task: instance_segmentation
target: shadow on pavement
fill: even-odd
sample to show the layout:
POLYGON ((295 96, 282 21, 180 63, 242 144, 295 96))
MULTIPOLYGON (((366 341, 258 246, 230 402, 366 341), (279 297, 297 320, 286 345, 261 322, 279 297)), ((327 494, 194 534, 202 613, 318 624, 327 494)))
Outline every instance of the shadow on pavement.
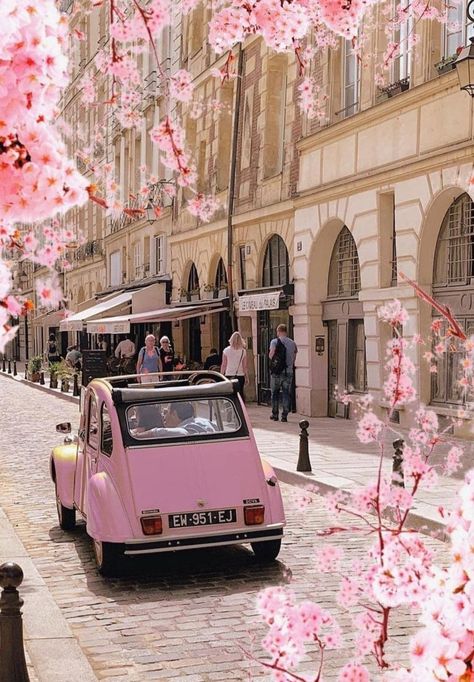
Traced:
POLYGON ((90 591, 97 595, 111 596, 111 592, 121 592, 119 601, 127 603, 137 599, 136 591, 151 589, 162 591, 167 600, 182 598, 181 591, 185 591, 188 597, 193 588, 202 595, 211 590, 213 595, 230 594, 276 585, 288 582, 291 573, 284 563, 277 560, 268 564, 257 562, 252 551, 244 545, 206 549, 184 550, 134 558, 124 557, 122 569, 117 577, 107 578, 100 575, 96 567, 91 540, 85 532, 85 524, 81 523, 74 531, 68 532, 63 531, 57 526, 50 529, 49 536, 55 544, 74 543, 76 552, 84 570, 86 582, 90 591), (130 595, 127 600, 127 591, 130 595))

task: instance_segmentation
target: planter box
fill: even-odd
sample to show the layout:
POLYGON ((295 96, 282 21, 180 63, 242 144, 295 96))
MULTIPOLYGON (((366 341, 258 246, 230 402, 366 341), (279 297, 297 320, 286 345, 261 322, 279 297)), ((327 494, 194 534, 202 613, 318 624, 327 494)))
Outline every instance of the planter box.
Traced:
POLYGON ((436 68, 439 76, 445 73, 450 72, 456 68, 455 65, 455 60, 454 60, 447 62, 443 63, 439 63, 435 65, 436 68))
POLYGON ((38 372, 32 372, 34 373, 29 373, 29 379, 31 382, 38 383, 40 380, 40 373, 38 372))

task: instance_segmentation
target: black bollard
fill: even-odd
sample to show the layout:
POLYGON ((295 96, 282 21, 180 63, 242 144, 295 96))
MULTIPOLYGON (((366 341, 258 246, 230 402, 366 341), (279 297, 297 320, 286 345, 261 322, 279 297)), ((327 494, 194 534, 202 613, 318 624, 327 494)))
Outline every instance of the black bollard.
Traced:
POLYGON ((40 377, 39 384, 41 385, 45 385, 44 371, 41 371, 40 373, 40 377))
POLYGON ((5 356, 3 356, 2 361, 2 371, 5 372, 6 370, 6 360, 5 356))
POLYGON ((393 457, 392 474, 392 482, 394 486, 404 487, 403 460, 403 454, 404 440, 400 438, 392 442, 395 450, 393 457))
POLYGON ((78 382, 78 376, 75 372, 73 379, 73 396, 77 397, 78 395, 79 397, 80 393, 78 382))
POLYGON ((11 361, 12 360, 8 359, 8 374, 11 374, 11 361))
POLYGON ((0 682, 30 682, 26 665, 23 641, 23 631, 21 611, 24 602, 19 595, 17 588, 23 582, 23 571, 17 564, 10 562, 0 565, 0 585, 2 592, 0 599, 0 682))
POLYGON ((16 360, 14 360, 13 363, 13 376, 17 376, 17 371, 16 360))
POLYGON ((309 423, 307 420, 301 420, 299 423, 299 427, 301 428, 299 448, 299 456, 297 466, 297 471, 304 472, 312 472, 309 456, 308 431, 309 423))

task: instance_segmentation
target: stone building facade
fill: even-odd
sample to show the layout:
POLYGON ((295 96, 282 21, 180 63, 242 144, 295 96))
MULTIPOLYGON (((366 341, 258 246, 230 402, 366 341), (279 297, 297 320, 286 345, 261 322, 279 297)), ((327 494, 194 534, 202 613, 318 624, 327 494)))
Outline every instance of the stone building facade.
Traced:
MULTIPOLYGON (((473 152, 472 99, 460 91, 453 65, 457 48, 466 43, 472 27, 464 22, 464 4, 449 8, 449 21, 402 25, 392 40, 402 40, 399 55, 383 74, 384 86, 376 86, 374 54, 382 54, 390 37, 380 28, 367 35, 358 57, 347 40, 320 53, 310 68, 323 96, 324 121, 307 121, 297 107, 299 78, 295 56, 271 53, 257 37, 234 49, 232 69, 238 71, 238 78, 220 82, 210 71, 224 66, 226 57, 216 58, 205 41, 209 13, 202 2, 182 24, 177 22, 159 44, 168 71, 186 68, 193 74, 196 98, 203 102, 197 117, 183 104, 180 112, 198 169, 198 190, 218 196, 222 206, 211 223, 202 224, 184 209, 189 193, 180 189, 173 200, 165 201, 159 218, 106 218, 94 204, 73 213, 76 226, 87 233, 89 245, 65 277, 70 307, 75 311, 115 292, 158 284, 163 292, 149 306, 194 306, 213 301, 216 307, 194 318, 182 315, 166 327, 178 352, 189 361, 202 361, 213 346, 222 351, 235 320, 247 342, 251 381, 250 396, 265 402, 269 398, 268 343, 278 322, 286 321, 299 347, 296 374, 296 407, 304 414, 352 417, 352 410, 335 398, 335 389, 352 391, 356 396, 371 390, 381 411, 386 408, 382 394, 384 349, 390 333, 378 322, 377 307, 397 296, 412 314, 404 334, 429 338, 432 312, 399 277, 402 272, 451 305, 467 326, 474 325, 473 215, 469 196, 473 152), (419 38, 410 48, 406 36, 413 31, 419 38)), ((144 124, 135 131, 122 130, 98 108, 88 113, 79 103, 80 76, 103 40, 106 19, 96 7, 93 15, 74 18, 90 39, 80 46, 72 84, 65 98, 64 116, 71 124, 88 115, 89 132, 104 124, 106 144, 94 153, 113 164, 125 203, 134 208, 144 165, 158 178, 157 193, 171 180, 147 134, 164 113, 151 55, 142 56, 144 124)), ((413 359, 419 368, 421 402, 433 405, 442 417, 453 415, 463 400, 455 384, 460 353, 453 353, 435 379, 422 359, 430 344, 413 349, 413 359)), ((411 422, 410 413, 402 409, 397 417, 403 425, 411 422)), ((382 6, 377 7, 378 25, 386 21, 382 6)))

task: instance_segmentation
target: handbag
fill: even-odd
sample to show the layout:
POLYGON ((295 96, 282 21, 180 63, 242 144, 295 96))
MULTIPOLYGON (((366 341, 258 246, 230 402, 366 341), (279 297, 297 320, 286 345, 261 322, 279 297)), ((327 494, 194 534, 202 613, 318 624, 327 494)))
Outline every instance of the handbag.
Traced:
POLYGON ((238 366, 237 367, 236 373, 232 376, 232 379, 238 379, 238 372, 240 368, 240 364, 241 365, 244 353, 244 350, 242 350, 242 351, 238 366))

